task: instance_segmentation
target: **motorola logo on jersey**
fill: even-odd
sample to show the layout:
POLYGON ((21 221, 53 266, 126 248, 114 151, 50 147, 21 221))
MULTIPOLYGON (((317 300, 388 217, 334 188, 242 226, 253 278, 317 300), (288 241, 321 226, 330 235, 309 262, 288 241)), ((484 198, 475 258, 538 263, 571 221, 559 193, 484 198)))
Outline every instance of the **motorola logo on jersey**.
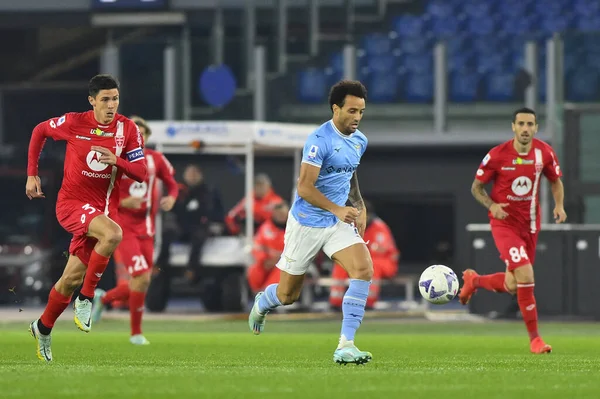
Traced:
POLYGON ((527 195, 531 190, 532 188, 532 183, 531 179, 525 176, 520 176, 515 179, 512 184, 512 190, 516 195, 521 196, 527 195))
POLYGON ((88 167, 92 170, 98 172, 105 170, 110 165, 108 165, 99 161, 101 154, 98 152, 94 151, 90 151, 87 155, 86 160, 88 167))
POLYGON ((129 195, 135 198, 142 198, 146 195, 148 188, 147 183, 145 182, 134 182, 130 185, 129 190, 129 195))

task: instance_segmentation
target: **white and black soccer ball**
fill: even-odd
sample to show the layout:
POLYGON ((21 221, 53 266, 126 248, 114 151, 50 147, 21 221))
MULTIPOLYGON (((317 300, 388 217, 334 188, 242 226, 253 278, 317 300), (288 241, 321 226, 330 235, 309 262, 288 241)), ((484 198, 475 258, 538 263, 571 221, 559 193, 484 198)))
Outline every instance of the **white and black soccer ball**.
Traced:
POLYGON ((445 304, 451 301, 457 295, 459 288, 459 282, 457 277, 452 269, 444 265, 432 265, 425 269, 419 278, 419 290, 424 299, 433 304, 445 304))

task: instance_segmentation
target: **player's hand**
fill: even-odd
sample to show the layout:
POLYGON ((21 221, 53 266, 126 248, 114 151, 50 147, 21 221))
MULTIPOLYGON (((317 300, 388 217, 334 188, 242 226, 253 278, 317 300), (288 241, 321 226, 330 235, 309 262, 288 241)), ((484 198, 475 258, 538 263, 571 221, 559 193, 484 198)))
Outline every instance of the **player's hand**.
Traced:
POLYGON ((495 203, 491 205, 489 209, 493 217, 496 219, 502 220, 506 218, 506 217, 510 215, 502 209, 509 205, 508 203, 495 203))
POLYGON ((40 198, 46 198, 42 191, 41 186, 41 181, 39 176, 28 176, 26 184, 26 194, 29 199, 40 198))
POLYGON ((553 215, 555 220, 555 223, 562 223, 566 221, 567 217, 567 215, 564 209, 564 207, 557 207, 559 206, 555 207, 553 211, 553 215))
POLYGON ((140 209, 144 199, 142 198, 130 196, 120 201, 120 207, 130 209, 140 209))
POLYGON ((334 213, 335 216, 340 220, 346 223, 354 223, 359 215, 359 211, 356 208, 352 207, 344 206, 346 207, 339 207, 334 213))
POLYGON ((362 209, 364 210, 360 211, 355 223, 357 229, 361 237, 364 237, 364 233, 366 229, 367 219, 367 209, 362 209))
POLYGON ((170 211, 173 207, 176 201, 176 198, 172 196, 164 196, 160 201, 160 206, 162 210, 166 212, 170 211))
POLYGON ((104 147, 98 146, 93 146, 92 145, 91 150, 95 151, 101 154, 100 159, 99 157, 99 162, 109 165, 116 165, 117 161, 117 158, 115 154, 109 149, 104 147))

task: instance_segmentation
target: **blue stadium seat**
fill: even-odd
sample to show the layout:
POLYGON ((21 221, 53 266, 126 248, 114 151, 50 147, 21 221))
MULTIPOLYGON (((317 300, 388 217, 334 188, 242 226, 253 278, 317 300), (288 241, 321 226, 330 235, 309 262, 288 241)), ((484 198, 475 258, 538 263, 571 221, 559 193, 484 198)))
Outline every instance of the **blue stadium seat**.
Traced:
POLYGON ((389 54, 392 50, 392 39, 387 35, 382 34, 378 33, 374 33, 363 36, 362 41, 362 46, 366 53, 372 55, 389 54))
POLYGON ((394 55, 390 54, 380 55, 374 55, 366 57, 366 65, 370 70, 378 72, 390 72, 396 69, 398 64, 398 59, 394 55))
POLYGON ((421 53, 426 52, 430 52, 433 48, 433 44, 431 39, 427 37, 418 37, 412 38, 400 38, 398 41, 398 48, 402 53, 409 54, 421 53))
POLYGON ((396 101, 398 97, 398 91, 399 79, 398 75, 381 72, 374 72, 365 80, 369 93, 369 102, 376 103, 388 103, 396 101))
POLYGON ((542 32, 547 33, 563 32, 569 29, 572 24, 572 19, 571 14, 564 14, 560 15, 552 15, 541 18, 539 22, 539 28, 542 32))
POLYGON ((403 87, 404 89, 404 98, 406 101, 418 103, 428 103, 432 101, 434 88, 433 83, 433 75, 428 73, 420 73, 411 73, 407 74, 403 87))
POLYGON ((475 35, 479 36, 486 35, 490 35, 496 32, 496 22, 493 18, 488 16, 483 18, 472 18, 467 21, 467 28, 469 32, 475 35))
POLYGON ((426 7, 426 12, 434 18, 437 19, 445 19, 451 17, 455 14, 456 8, 453 2, 445 0, 431 0, 426 7))
POLYGON ((496 53, 478 54, 476 58, 478 72, 482 73, 495 72, 499 72, 505 70, 509 64, 508 58, 504 52, 497 51, 496 53))
POLYGON ((402 38, 405 37, 422 37, 426 33, 427 25, 427 19, 422 16, 410 15, 401 15, 393 20, 393 30, 396 34, 402 38))
POLYGON ((329 60, 329 66, 332 68, 333 72, 342 72, 343 74, 344 64, 343 53, 341 52, 335 52, 330 55, 329 60))
POLYGON ((596 15, 600 14, 600 2, 596 1, 584 0, 574 0, 572 6, 575 13, 580 16, 585 16, 596 15))
POLYGON ((543 17, 549 15, 561 15, 564 11, 562 2, 556 1, 538 1, 533 4, 533 11, 535 15, 539 17, 543 17))
POLYGON ((463 2, 462 6, 462 10, 468 17, 475 18, 483 18, 487 17, 492 14, 493 8, 493 1, 467 1, 469 0, 463 2))
POLYGON ((504 1, 498 1, 498 14, 504 18, 509 17, 515 17, 520 18, 527 17, 531 16, 530 11, 532 0, 508 0, 504 1))
POLYGON ((479 80, 480 80, 480 75, 469 71, 465 70, 453 73, 449 76, 449 101, 454 102, 471 102, 476 101, 477 97, 479 80))
POLYGON ((597 101, 599 97, 599 88, 600 83, 599 76, 597 69, 589 67, 580 67, 567 75, 567 80, 569 83, 566 87, 566 95, 567 101, 583 102, 590 101, 597 101))
POLYGON ((453 72, 462 70, 467 69, 474 69, 475 64, 473 54, 467 51, 463 52, 454 54, 448 56, 447 60, 447 64, 448 72, 453 72))
POLYGON ((403 58, 403 66, 410 72, 417 72, 433 74, 433 56, 431 50, 430 52, 414 54, 403 58))
POLYGON ((575 19, 575 27, 578 31, 583 32, 596 32, 600 30, 600 15, 595 15, 590 15, 582 16, 575 19))
POLYGON ((431 28, 434 36, 439 37, 449 37, 457 34, 463 30, 465 19, 464 15, 460 15, 456 16, 452 15, 442 19, 433 19, 431 23, 431 28))
POLYGON ((498 73, 490 73, 485 79, 485 98, 487 101, 498 102, 505 102, 513 99, 514 79, 514 74, 507 72, 500 72, 498 73))
POLYGON ((327 80, 325 72, 321 69, 313 68, 308 68, 299 72, 298 77, 298 99, 306 103, 320 103, 326 100, 327 94, 327 80))

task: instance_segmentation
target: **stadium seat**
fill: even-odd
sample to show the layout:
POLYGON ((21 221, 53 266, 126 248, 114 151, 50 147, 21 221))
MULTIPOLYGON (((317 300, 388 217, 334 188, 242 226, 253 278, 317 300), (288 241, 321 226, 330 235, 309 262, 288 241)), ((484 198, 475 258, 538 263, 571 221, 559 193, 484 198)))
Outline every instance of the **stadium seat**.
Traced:
POLYGON ((398 49, 404 54, 411 54, 429 52, 433 49, 433 42, 431 38, 425 37, 418 37, 414 38, 398 38, 398 49))
POLYGON ((454 102, 472 102, 477 100, 478 87, 480 76, 476 73, 464 70, 452 73, 449 78, 449 101, 454 102))
POLYGON ((381 55, 377 55, 367 56, 365 64, 370 70, 378 72, 390 72, 396 69, 398 62, 398 58, 391 54, 383 54, 381 55))
POLYGON ((486 81, 485 88, 485 100, 493 102, 504 102, 513 100, 514 84, 514 77, 513 73, 503 72, 498 73, 492 73, 487 76, 485 80, 486 81))
POLYGON ((398 75, 382 72, 373 72, 365 81, 368 87, 369 93, 369 102, 376 103, 387 103, 396 101, 398 97, 398 89, 399 79, 398 75))
POLYGON ((377 33, 365 35, 362 39, 362 47, 365 51, 367 55, 383 55, 390 54, 392 50, 392 39, 387 35, 377 33))
POLYGON ((584 32, 595 32, 600 31, 600 15, 596 14, 581 16, 575 20, 575 27, 577 31, 584 32))
POLYGON ((325 101, 327 94, 327 81, 325 73, 323 70, 315 68, 308 68, 299 72, 298 77, 298 99, 306 103, 319 103, 325 101))
POLYGON ((406 38, 423 37, 426 32, 428 28, 427 24, 428 20, 422 16, 410 15, 401 15, 393 20, 393 31, 401 38, 406 38))
POLYGON ((406 79, 403 86, 404 88, 404 100, 417 103, 427 103, 432 101, 434 88, 433 85, 433 75, 429 73, 424 73, 414 72, 406 75, 406 79))
POLYGON ((409 57, 404 57, 403 61, 403 65, 409 72, 413 72, 426 73, 433 74, 433 56, 431 50, 430 52, 424 53, 414 54, 409 57))

